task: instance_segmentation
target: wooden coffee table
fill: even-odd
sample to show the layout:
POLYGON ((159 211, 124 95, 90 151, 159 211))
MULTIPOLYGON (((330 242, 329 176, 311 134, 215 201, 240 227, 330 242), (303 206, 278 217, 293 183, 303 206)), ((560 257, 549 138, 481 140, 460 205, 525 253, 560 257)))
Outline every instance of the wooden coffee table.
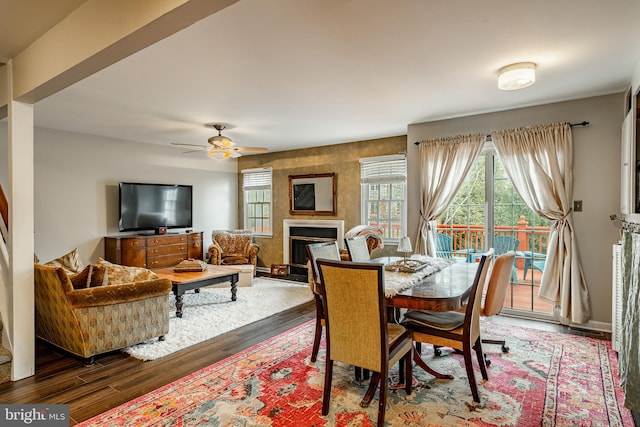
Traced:
POLYGON ((176 317, 182 318, 183 294, 189 290, 195 290, 197 293, 201 287, 213 285, 226 282, 230 282, 231 290, 231 300, 236 301, 237 286, 240 270, 232 267, 225 267, 214 265, 208 265, 206 270, 199 272, 176 272, 171 268, 164 268, 153 271, 160 277, 169 279, 172 284, 172 288, 176 301, 176 317))

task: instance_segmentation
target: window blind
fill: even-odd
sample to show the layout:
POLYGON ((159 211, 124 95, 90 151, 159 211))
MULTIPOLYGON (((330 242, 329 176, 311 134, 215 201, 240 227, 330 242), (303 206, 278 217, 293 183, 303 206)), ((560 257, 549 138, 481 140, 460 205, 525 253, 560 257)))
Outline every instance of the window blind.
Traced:
POLYGON ((361 184, 372 184, 384 182, 405 182, 407 177, 406 157, 403 155, 399 156, 385 156, 361 159, 361 184))
POLYGON ((243 190, 271 189, 272 173, 272 168, 260 168, 258 169, 250 169, 241 171, 243 178, 243 190))

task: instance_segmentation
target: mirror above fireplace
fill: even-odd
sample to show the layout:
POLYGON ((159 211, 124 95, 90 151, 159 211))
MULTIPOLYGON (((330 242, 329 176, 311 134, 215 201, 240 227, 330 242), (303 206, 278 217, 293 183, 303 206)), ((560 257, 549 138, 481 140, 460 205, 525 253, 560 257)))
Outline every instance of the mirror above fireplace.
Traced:
POLYGON ((295 215, 336 215, 335 173, 326 173, 324 174, 294 175, 289 175, 289 186, 290 214, 295 215))

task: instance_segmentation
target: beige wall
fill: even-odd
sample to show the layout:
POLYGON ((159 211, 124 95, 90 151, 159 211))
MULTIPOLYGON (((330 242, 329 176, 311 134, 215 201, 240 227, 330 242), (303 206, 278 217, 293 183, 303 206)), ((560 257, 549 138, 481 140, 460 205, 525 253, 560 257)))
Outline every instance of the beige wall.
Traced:
MULTIPOLYGON (((235 228, 237 215, 237 165, 235 160, 220 162, 213 161, 201 153, 186 155, 179 148, 114 139, 91 135, 35 128, 34 159, 35 251, 43 263, 77 248, 84 263, 96 262, 98 256, 104 256, 103 236, 126 234, 118 232, 118 181, 186 184, 193 185, 193 229, 204 232, 205 251, 211 241, 211 229, 235 228)), ((7 153, 6 123, 0 123, 0 153, 7 153)), ((0 183, 7 190, 7 168, 0 169, 0 183)), ((6 164, 6 157, 0 156, 1 162, 6 164)))
MULTIPOLYGON (((283 220, 288 218, 301 219, 344 219, 345 231, 361 223, 360 208, 360 158, 402 153, 406 150, 406 136, 401 136, 304 149, 242 157, 238 159, 238 170, 265 167, 273 167, 272 185, 273 193, 273 237, 256 237, 255 240, 261 247, 257 266, 269 268, 273 264, 283 263, 283 220), (337 216, 289 215, 289 191, 288 176, 335 172, 337 203, 337 216)), ((243 223, 242 177, 239 173, 238 181, 238 225, 243 223)))
POLYGON ((573 214, 580 256, 591 299, 591 319, 589 326, 608 330, 611 319, 611 258, 612 244, 618 241, 619 234, 609 221, 609 215, 619 212, 620 190, 620 157, 621 125, 623 118, 624 93, 616 94, 493 113, 425 123, 409 125, 407 144, 409 178, 408 182, 409 206, 408 231, 414 242, 417 231, 419 206, 418 169, 418 150, 414 142, 428 138, 480 132, 488 134, 495 130, 562 121, 576 122, 589 121, 589 127, 573 127, 574 157, 574 200, 583 200, 583 211, 573 214))

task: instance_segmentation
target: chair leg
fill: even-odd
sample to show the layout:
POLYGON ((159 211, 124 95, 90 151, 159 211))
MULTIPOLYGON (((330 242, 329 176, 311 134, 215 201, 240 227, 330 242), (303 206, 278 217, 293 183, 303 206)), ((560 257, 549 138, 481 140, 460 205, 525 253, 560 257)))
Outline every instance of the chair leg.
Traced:
POLYGON ((486 369, 487 364, 485 360, 484 355, 482 348, 482 342, 479 338, 474 346, 474 347, 476 354, 477 359, 479 364, 483 380, 488 380, 488 373, 486 369))
POLYGON ((329 406, 331 390, 332 376, 333 364, 333 360, 327 358, 325 366, 325 381, 323 394, 323 398, 322 415, 327 415, 329 411, 329 406))
POLYGON ((386 408, 386 403, 388 384, 388 367, 383 367, 383 371, 380 375, 380 382, 379 403, 377 426, 383 427, 384 423, 386 408))
POLYGON ((321 340, 322 330, 322 325, 321 320, 320 318, 316 318, 316 323, 314 340, 311 357, 311 362, 316 362, 320 344, 321 340))
POLYGON ((474 402, 481 403, 480 398, 475 377, 471 356, 471 349, 469 344, 465 343, 463 353, 465 365, 466 370, 474 402))
POLYGON ((368 406, 372 399, 378 386, 381 380, 380 373, 374 372, 372 376, 371 381, 363 398, 360 403, 360 407, 364 408, 368 406))
POLYGON ((412 391, 412 384, 413 380, 412 371, 412 356, 413 350, 411 350, 404 356, 405 378, 405 390, 408 396, 412 391))

